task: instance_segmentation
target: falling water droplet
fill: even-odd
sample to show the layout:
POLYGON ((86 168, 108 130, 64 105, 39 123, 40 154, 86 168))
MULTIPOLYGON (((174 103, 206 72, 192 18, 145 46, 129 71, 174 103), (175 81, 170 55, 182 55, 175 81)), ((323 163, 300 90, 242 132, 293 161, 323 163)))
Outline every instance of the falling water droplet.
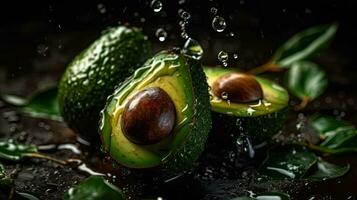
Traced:
POLYGON ((223 63, 221 64, 226 67, 227 65, 228 57, 228 53, 224 51, 220 51, 218 54, 218 60, 223 63))
POLYGON ((102 4, 98 4, 97 7, 98 11, 102 14, 106 13, 106 7, 102 4))
POLYGON ((162 9, 162 2, 158 0, 152 0, 150 5, 154 12, 160 12, 162 9))
POLYGON ((238 59, 238 54, 236 53, 232 55, 234 56, 233 57, 234 59, 238 59))
POLYGON ((194 59, 199 60, 201 59, 203 54, 203 50, 200 44, 195 40, 191 38, 188 38, 185 43, 183 48, 182 49, 182 53, 194 59))
POLYGON ((166 40, 167 34, 167 32, 162 28, 160 28, 156 30, 155 34, 156 36, 159 40, 160 41, 162 42, 166 40))
POLYGON ((210 10, 213 15, 216 15, 218 10, 217 8, 213 7, 212 6, 211 10, 210 10))
POLYGON ((179 9, 178 13, 179 15, 182 19, 187 20, 192 16, 189 15, 191 14, 182 9, 179 9))
POLYGON ((226 27, 226 23, 224 18, 219 16, 218 16, 214 17, 214 18, 212 22, 212 26, 214 30, 218 32, 222 32, 224 31, 226 27))

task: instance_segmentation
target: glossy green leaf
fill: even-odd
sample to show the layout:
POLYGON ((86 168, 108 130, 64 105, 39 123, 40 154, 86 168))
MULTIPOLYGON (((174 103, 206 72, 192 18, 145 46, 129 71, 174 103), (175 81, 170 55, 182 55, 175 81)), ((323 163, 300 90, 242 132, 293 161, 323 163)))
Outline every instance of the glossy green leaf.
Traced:
POLYGON ((50 88, 50 89, 39 92, 32 96, 26 105, 24 106, 23 111, 28 114, 35 117, 39 117, 48 118, 56 120, 61 120, 61 116, 59 111, 59 107, 57 97, 57 88, 50 88))
POLYGON ((6 102, 10 104, 15 106, 19 106, 21 111, 31 116, 36 117, 47 118, 55 120, 62 121, 62 119, 59 111, 59 107, 57 99, 57 89, 56 87, 52 87, 47 89, 35 92, 29 99, 27 99, 14 95, 1 95, 1 98, 6 102))
POLYGON ((329 153, 338 154, 357 152, 357 130, 354 126, 347 122, 341 121, 329 116, 314 116, 310 121, 311 125, 316 129, 320 136, 323 140, 319 145, 317 150, 329 153))
POLYGON ((316 115, 312 117, 311 122, 312 127, 316 129, 317 131, 323 135, 331 131, 335 131, 337 128, 344 127, 353 127, 352 124, 349 123, 341 120, 338 120, 332 117, 328 116, 322 116, 316 115))
POLYGON ((16 199, 19 199, 26 200, 24 199, 29 200, 38 200, 40 199, 36 197, 31 194, 23 192, 20 192, 16 191, 16 199))
POLYGON ((285 193, 275 192, 267 192, 265 193, 259 194, 258 196, 254 198, 250 197, 238 197, 231 199, 234 200, 290 200, 290 196, 289 195, 285 193))
POLYGON ((289 145, 273 149, 268 152, 268 156, 258 171, 259 177, 264 180, 269 179, 277 180, 288 179, 299 179, 303 177, 312 166, 316 164, 317 160, 316 155, 306 148, 302 146, 294 145, 289 145))
POLYGON ((311 100, 316 98, 322 94, 325 90, 328 82, 327 78, 326 73, 322 70, 314 63, 307 61, 300 61, 294 63, 291 68, 288 72, 286 78, 285 77, 287 86, 291 93, 301 99, 307 98, 311 100))
POLYGON ((11 141, 0 141, 0 158, 2 159, 14 161, 17 161, 26 156, 32 153, 37 153, 37 147, 32 145, 28 145, 15 143, 11 141))
POLYGON ((311 57, 319 53, 326 48, 327 48, 336 33, 338 28, 338 24, 333 24, 328 26, 324 25, 325 26, 316 26, 303 31, 296 34, 292 37, 279 48, 274 55, 271 61, 281 67, 287 68, 297 61, 303 60, 311 57))
POLYGON ((322 181, 326 180, 340 177, 344 175, 349 171, 350 167, 349 163, 345 166, 340 166, 326 162, 326 161, 319 159, 317 164, 317 168, 318 168, 314 173, 306 178, 306 179, 314 181, 322 181))
POLYGON ((1 189, 6 187, 7 188, 12 186, 13 182, 11 178, 6 174, 4 166, 0 163, 0 191, 1 189))
POLYGON ((80 200, 84 199, 89 200, 98 200, 111 199, 120 200, 124 199, 124 196, 121 190, 115 186, 111 184, 101 176, 92 176, 83 181, 78 185, 69 189, 67 193, 65 194, 64 199, 67 200, 80 200))

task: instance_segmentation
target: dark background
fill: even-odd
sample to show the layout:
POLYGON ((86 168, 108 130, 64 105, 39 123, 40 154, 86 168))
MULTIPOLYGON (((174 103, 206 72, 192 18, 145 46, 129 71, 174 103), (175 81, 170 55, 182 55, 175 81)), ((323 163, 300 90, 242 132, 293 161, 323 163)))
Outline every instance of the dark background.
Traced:
MULTIPOLYGON (((270 58, 276 48, 295 33, 311 26, 336 22, 340 25, 336 36, 330 48, 314 59, 327 71, 329 79, 328 91, 316 101, 312 102, 307 109, 307 113, 317 111, 339 117, 357 124, 357 73, 355 59, 357 32, 356 24, 357 12, 357 1, 319 0, 282 0, 278 1, 248 0, 221 1, 215 0, 194 1, 190 0, 162 1, 163 9, 158 13, 153 12, 150 6, 150 1, 130 0, 119 0, 115 1, 55 1, 31 2, 14 1, 2 2, 0 8, 0 93, 11 93, 23 96, 28 96, 35 90, 55 84, 69 62, 81 51, 97 38, 106 27, 124 24, 141 27, 153 42, 156 51, 175 45, 181 47, 184 41, 180 36, 178 9, 182 8, 191 14, 189 21, 188 34, 200 42, 204 49, 203 63, 207 65, 218 65, 217 53, 222 50, 230 52, 229 67, 235 67, 245 70, 262 64, 270 58), (226 18, 227 26, 224 32, 218 33, 213 30, 211 24, 214 16, 210 11, 212 7, 218 8, 218 15, 226 18), (160 42, 155 36, 155 31, 159 28, 163 28, 168 32, 168 37, 164 42, 160 42), (238 59, 233 59, 232 53, 238 53, 238 59), (233 37, 229 35, 230 31, 234 33, 233 37)), ((351 162, 351 170, 349 175, 341 179, 302 188, 296 195, 297 199, 301 198, 308 199, 312 194, 331 195, 337 199, 345 198, 357 194, 353 189, 356 183, 356 160, 349 157, 339 157, 338 162, 342 163, 351 162)), ((63 182, 67 180, 62 188, 58 189, 58 198, 72 183, 69 175, 57 182, 63 182)), ((39 188, 33 193, 42 195, 42 176, 38 176, 39 181, 32 188, 39 188)), ((31 123, 31 131, 36 135, 36 131, 31 123)), ((28 183, 18 181, 19 187, 28 183)), ((43 194, 51 196, 54 194, 43 194)))

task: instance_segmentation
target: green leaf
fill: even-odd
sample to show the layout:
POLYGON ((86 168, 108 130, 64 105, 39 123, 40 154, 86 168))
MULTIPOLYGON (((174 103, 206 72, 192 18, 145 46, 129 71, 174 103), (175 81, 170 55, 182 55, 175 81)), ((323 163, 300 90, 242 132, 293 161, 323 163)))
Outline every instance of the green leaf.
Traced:
POLYGON ((84 199, 91 200, 96 200, 113 199, 120 200, 124 199, 124 196, 121 190, 115 186, 111 184, 101 176, 92 176, 83 181, 78 185, 69 189, 67 193, 65 194, 64 199, 67 200, 80 200, 84 199))
POLYGON ((0 158, 2 159, 14 161, 17 161, 28 155, 28 154, 37 153, 37 147, 32 145, 18 144, 11 141, 0 141, 0 158))
POLYGON ((338 28, 338 24, 331 24, 333 25, 316 26, 303 31, 296 34, 292 37, 279 48, 274 55, 271 61, 276 64, 280 67, 286 68, 290 66, 297 61, 303 60, 311 57, 317 54, 323 50, 328 47, 329 44, 332 40, 338 28))
POLYGON ((0 189, 11 187, 13 183, 12 179, 7 175, 5 171, 4 167, 0 162, 0 189))
POLYGON ((327 78, 326 73, 322 70, 314 63, 307 61, 300 61, 294 63, 291 68, 288 72, 286 78, 286 82, 287 86, 291 93, 301 99, 306 99, 312 100, 316 98, 322 94, 325 90, 327 86, 327 78))
POLYGON ((341 121, 329 116, 314 116, 310 121, 310 123, 317 131, 320 137, 324 139, 319 145, 316 149, 325 152, 335 154, 339 154, 357 152, 357 130, 354 126, 347 122, 341 121))
POLYGON ((316 164, 317 160, 316 155, 303 146, 293 145, 289 145, 273 149, 269 151, 267 159, 263 162, 262 166, 258 169, 259 178, 264 180, 269 179, 277 180, 288 179, 299 179, 303 177, 312 166, 316 164))
POLYGON ((39 117, 48 118, 61 121, 61 116, 59 111, 59 107, 57 97, 57 88, 51 88, 47 90, 44 90, 33 95, 30 99, 27 104, 23 109, 23 111, 31 116, 35 117, 39 117))
POLYGON ((349 163, 345 166, 340 166, 326 162, 326 161, 319 159, 317 165, 317 171, 316 171, 311 175, 306 178, 307 180, 318 181, 322 181, 330 179, 332 179, 340 177, 344 175, 349 171, 350 167, 349 163))
POLYGON ((30 116, 34 117, 38 117, 51 119, 59 121, 62 121, 61 115, 60 115, 58 102, 57 97, 57 87, 52 87, 47 89, 35 92, 29 99, 25 99, 21 97, 14 95, 3 94, 1 97, 4 101, 10 104, 15 106, 19 106, 21 111, 30 116))
POLYGON ((312 117, 311 122, 312 127, 316 129, 317 131, 323 135, 331 131, 335 131, 337 128, 344 127, 353 127, 352 124, 349 123, 344 121, 338 120, 334 118, 329 116, 324 116, 316 115, 312 117))
POLYGON ((289 195, 285 193, 275 192, 267 192, 265 193, 259 194, 258 196, 254 198, 250 197, 238 197, 231 199, 234 200, 290 200, 290 196, 289 195))

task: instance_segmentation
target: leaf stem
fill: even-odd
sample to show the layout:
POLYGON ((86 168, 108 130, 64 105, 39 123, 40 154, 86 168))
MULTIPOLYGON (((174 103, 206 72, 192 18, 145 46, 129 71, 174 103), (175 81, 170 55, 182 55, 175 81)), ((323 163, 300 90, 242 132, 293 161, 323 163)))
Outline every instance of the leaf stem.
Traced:
POLYGON ((270 61, 258 67, 252 69, 247 72, 249 74, 255 75, 270 71, 271 72, 279 72, 283 70, 282 68, 278 67, 278 65, 274 64, 274 63, 270 61))
POLYGON ((300 104, 295 107, 295 110, 298 111, 304 109, 310 101, 310 98, 306 96, 304 97, 303 98, 300 104))
POLYGON ((52 161, 62 165, 67 165, 69 162, 62 160, 51 157, 43 154, 37 153, 27 153, 25 154, 24 155, 24 156, 34 158, 38 158, 52 161))

